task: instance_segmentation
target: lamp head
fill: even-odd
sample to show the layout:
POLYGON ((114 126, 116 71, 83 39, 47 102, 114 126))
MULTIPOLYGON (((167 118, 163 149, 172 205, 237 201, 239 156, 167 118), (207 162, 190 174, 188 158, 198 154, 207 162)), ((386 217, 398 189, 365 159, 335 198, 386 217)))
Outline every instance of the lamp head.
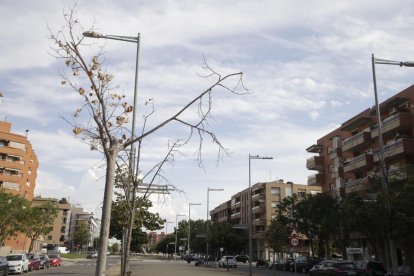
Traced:
POLYGON ((104 38, 104 35, 101 34, 93 31, 87 31, 83 33, 83 36, 87 37, 96 38, 104 38))

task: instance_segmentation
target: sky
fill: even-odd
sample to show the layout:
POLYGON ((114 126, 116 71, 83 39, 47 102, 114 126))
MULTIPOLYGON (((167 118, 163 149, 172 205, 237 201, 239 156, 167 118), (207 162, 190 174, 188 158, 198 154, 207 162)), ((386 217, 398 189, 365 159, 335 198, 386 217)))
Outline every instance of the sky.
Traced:
MULTIPOLYGON (((306 169, 306 159, 312 156, 306 149, 345 121, 374 104, 371 57, 402 61, 414 60, 414 5, 409 0, 354 0, 340 1, 318 0, 206 1, 91 0, 76 2, 76 16, 84 28, 111 35, 140 36, 137 129, 142 125, 148 99, 155 99, 155 114, 150 118, 149 126, 165 120, 215 81, 201 77, 204 59, 216 71, 223 75, 242 71, 248 95, 231 95, 221 92, 213 94, 212 116, 208 126, 231 154, 218 160, 217 149, 209 138, 204 141, 203 155, 204 169, 198 167, 196 157, 198 142, 195 138, 177 155, 174 165, 165 167, 162 174, 179 190, 167 195, 153 195, 153 209, 170 222, 175 224, 176 214, 189 214, 189 203, 201 203, 191 207, 191 219, 207 219, 207 187, 225 189, 219 192, 210 192, 208 205, 210 210, 249 186, 249 154, 272 157, 272 160, 251 160, 251 183, 279 180, 292 181, 297 184, 306 184, 308 176, 316 173, 306 169)), ((103 196, 103 156, 73 135, 72 128, 67 122, 79 106, 79 96, 67 86, 61 86, 61 73, 65 68, 63 61, 52 56, 50 34, 58 32, 64 24, 63 15, 75 2, 52 0, 1 0, 0 5, 0 91, 4 94, 0 104, 0 120, 11 122, 13 132, 24 135, 25 130, 40 162, 35 194, 45 197, 68 198, 70 202, 84 207, 86 211, 99 214, 103 196)), ((131 103, 134 87, 136 44, 92 39, 85 55, 92 55, 104 47, 105 67, 114 77, 113 84, 124 92, 131 103)), ((413 69, 395 66, 376 65, 379 101, 383 101, 412 84, 413 69)), ((169 139, 185 138, 189 131, 173 124, 151 136, 145 143, 141 161, 145 170, 161 160, 166 151, 169 139)))

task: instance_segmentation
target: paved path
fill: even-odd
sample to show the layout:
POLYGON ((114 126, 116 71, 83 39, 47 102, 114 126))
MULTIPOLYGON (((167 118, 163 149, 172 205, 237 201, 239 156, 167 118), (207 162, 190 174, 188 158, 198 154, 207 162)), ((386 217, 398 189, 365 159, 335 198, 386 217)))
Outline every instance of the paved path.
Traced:
MULTIPOLYGON (((247 272, 242 272, 230 269, 228 272, 226 268, 213 268, 201 266, 195 266, 193 261, 190 265, 189 263, 182 261, 171 261, 149 260, 131 260, 131 264, 132 276, 198 276, 241 275, 249 275, 245 273, 247 272)), ((115 265, 117 266, 112 266, 106 274, 108 276, 120 276, 120 265, 115 265)))

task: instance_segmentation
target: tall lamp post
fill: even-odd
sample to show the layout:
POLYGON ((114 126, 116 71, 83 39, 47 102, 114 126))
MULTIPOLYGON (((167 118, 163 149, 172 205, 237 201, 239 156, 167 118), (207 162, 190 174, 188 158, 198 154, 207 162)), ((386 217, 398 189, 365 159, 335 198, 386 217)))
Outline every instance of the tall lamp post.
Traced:
MULTIPOLYGON (((140 33, 137 34, 137 37, 124 36, 112 35, 105 35, 95 32, 91 31, 87 31, 82 34, 86 37, 95 38, 101 38, 120 41, 136 43, 137 47, 136 54, 135 81, 134 86, 133 113, 132 118, 131 140, 133 140, 135 135, 135 124, 137 100, 138 75, 139 69, 139 61, 140 39, 140 33)), ((105 217, 109 217, 110 211, 108 204, 104 204, 106 210, 103 210, 102 217, 101 238, 99 241, 97 266, 96 271, 96 275, 102 275, 106 267, 106 244, 108 240, 109 236, 109 220, 105 217), (105 235, 103 234, 106 228, 107 230, 105 235)), ((123 246, 123 261, 124 265, 120 267, 125 269, 128 264, 129 248, 125 241, 126 241, 127 237, 131 237, 132 225, 125 231, 123 239, 124 239, 123 246)), ((135 170, 134 155, 134 147, 131 143, 130 149, 129 164, 129 169, 132 176, 135 170)), ((132 194, 128 185, 126 194, 126 198, 130 199, 132 194)), ((121 275, 125 275, 125 271, 121 271, 121 275)), ((106 196, 103 198, 107 198, 106 196)))
POLYGON ((178 217, 182 216, 186 216, 182 214, 177 214, 176 217, 175 235, 175 259, 176 261, 177 253, 177 244, 178 240, 177 242, 178 236, 178 217))
MULTIPOLYGON (((372 54, 372 63, 373 83, 374 89, 375 103, 377 122, 378 133, 379 147, 379 155, 381 171, 381 176, 382 186, 384 190, 389 191, 388 180, 388 175, 387 168, 385 163, 384 154, 384 145, 382 129, 382 123, 379 104, 377 90, 375 64, 396 65, 402 67, 414 67, 414 62, 406 61, 397 61, 381 59, 375 58, 374 54, 372 54)), ((392 240, 388 240, 389 246, 389 253, 390 253, 392 272, 396 276, 398 263, 395 253, 394 243, 392 240)))
POLYGON ((209 192, 212 191, 222 191, 225 189, 219 188, 209 188, 208 186, 207 193, 207 209, 206 226, 206 253, 207 263, 208 265, 209 247, 209 243, 208 239, 209 239, 208 235, 209 229, 209 192))
POLYGON ((188 245, 188 254, 190 254, 191 253, 190 248, 190 230, 191 218, 190 214, 191 206, 202 205, 201 203, 189 203, 189 212, 188 229, 188 237, 187 241, 188 245))
POLYGON ((248 221, 249 241, 249 275, 252 276, 252 248, 252 201, 251 180, 251 160, 261 159, 262 160, 269 160, 274 158, 272 157, 262 157, 258 155, 251 156, 253 155, 249 154, 249 180, 248 201, 248 221))

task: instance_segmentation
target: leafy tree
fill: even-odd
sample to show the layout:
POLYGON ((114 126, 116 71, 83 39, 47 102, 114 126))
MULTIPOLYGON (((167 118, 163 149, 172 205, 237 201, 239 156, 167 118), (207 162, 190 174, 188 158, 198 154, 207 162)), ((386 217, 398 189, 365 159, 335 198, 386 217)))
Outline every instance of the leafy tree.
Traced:
POLYGON ((148 240, 147 235, 147 234, 140 229, 133 229, 132 234, 131 246, 131 250, 134 252, 141 252, 142 246, 146 244, 148 240))
POLYGON ((76 246, 80 246, 80 248, 85 248, 88 246, 89 240, 89 233, 88 226, 85 224, 80 224, 74 232, 73 241, 76 245, 76 246))
POLYGON ((112 255, 113 254, 118 254, 120 250, 120 247, 118 243, 115 243, 111 245, 109 249, 112 255))
POLYGON ((169 234, 160 241, 155 247, 155 252, 163 252, 169 254, 175 253, 174 252, 175 248, 173 243, 175 243, 175 235, 176 234, 173 233, 169 234))
POLYGON ((247 242, 247 238, 244 231, 240 231, 240 229, 234 229, 232 224, 225 222, 218 222, 220 223, 215 223, 210 226, 208 236, 211 249, 215 249, 217 251, 222 247, 224 248, 224 252, 227 252, 227 254, 232 254, 236 255, 243 251, 246 247, 247 242))
POLYGON ((28 236, 31 240, 29 248, 29 252, 31 252, 33 248, 33 243, 39 236, 47 234, 53 230, 53 222, 56 217, 58 212, 58 208, 56 203, 51 202, 47 202, 39 206, 32 206, 26 209, 24 214, 25 218, 22 222, 22 232, 28 236))
MULTIPOLYGON (((98 259, 95 275, 103 275, 106 268, 106 246, 109 237, 110 229, 112 197, 115 178, 116 163, 123 152, 137 142, 138 144, 137 163, 138 165, 142 140, 167 126, 174 123, 188 129, 188 139, 184 139, 183 146, 194 134, 198 135, 199 143, 197 150, 198 161, 202 166, 202 150, 206 136, 217 146, 219 156, 226 154, 227 150, 213 132, 208 129, 208 122, 211 117, 212 103, 212 95, 214 91, 236 94, 241 94, 245 92, 242 80, 242 73, 238 72, 222 76, 206 64, 206 77, 213 79, 212 84, 181 108, 171 117, 165 119, 148 130, 143 127, 143 133, 131 138, 131 132, 126 128, 129 116, 134 109, 125 99, 125 95, 117 90, 113 84, 113 76, 102 67, 104 59, 101 48, 96 55, 84 56, 83 52, 90 53, 90 43, 85 43, 82 33, 85 29, 80 24, 76 16, 73 8, 63 14, 67 24, 61 30, 55 34, 51 31, 51 40, 54 45, 52 49, 56 57, 63 61, 69 72, 63 74, 61 83, 68 86, 84 100, 74 114, 73 120, 67 120, 72 125, 74 134, 79 136, 83 141, 90 144, 91 148, 102 152, 106 162, 105 185, 101 224, 101 238, 98 250, 98 259), (185 111, 195 110, 195 119, 185 111), (229 84, 234 81, 235 85, 229 84)), ((130 167, 130 175, 135 176, 140 170, 139 165, 137 169, 130 167)), ((132 206, 130 219, 134 219, 135 206, 132 206)), ((99 37, 91 28, 90 32, 94 37, 99 37)), ((135 187, 139 182, 137 178, 132 181, 135 187)), ((135 204, 135 200, 131 200, 131 205, 135 204)), ((130 222, 130 229, 134 223, 130 222)), ((127 192, 126 199, 130 198, 127 192)), ((156 164, 154 168, 160 168, 156 164)), ((156 169, 155 174, 160 171, 156 169)), ((136 193, 132 193, 133 198, 136 193)))
POLYGON ((289 228, 285 225, 281 223, 276 219, 273 219, 270 224, 267 230, 266 231, 266 240, 268 244, 272 247, 275 253, 278 252, 284 252, 287 247, 288 247, 289 241, 289 234, 290 236, 289 228))
POLYGON ((14 195, 1 189, 0 190, 0 246, 4 245, 4 241, 8 238, 12 237, 17 235, 23 228, 22 222, 24 222, 26 215, 25 216, 26 211, 30 206, 30 202, 26 199, 18 195, 14 195))

